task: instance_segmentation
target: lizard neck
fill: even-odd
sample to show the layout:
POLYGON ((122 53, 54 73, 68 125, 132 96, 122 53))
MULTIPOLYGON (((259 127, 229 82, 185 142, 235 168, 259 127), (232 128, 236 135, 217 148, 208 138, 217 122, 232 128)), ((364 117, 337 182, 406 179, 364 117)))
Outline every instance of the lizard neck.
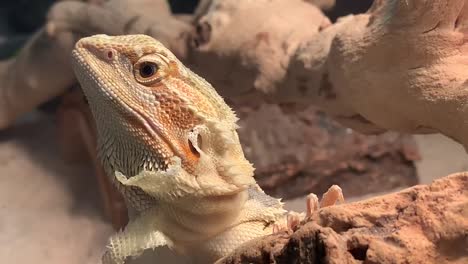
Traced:
POLYGON ((235 225, 241 211, 248 198, 248 194, 246 189, 237 193, 229 195, 198 198, 183 198, 169 204, 160 204, 162 213, 160 215, 164 218, 161 222, 161 231, 172 239, 182 244, 192 244, 209 238, 218 234, 235 225))

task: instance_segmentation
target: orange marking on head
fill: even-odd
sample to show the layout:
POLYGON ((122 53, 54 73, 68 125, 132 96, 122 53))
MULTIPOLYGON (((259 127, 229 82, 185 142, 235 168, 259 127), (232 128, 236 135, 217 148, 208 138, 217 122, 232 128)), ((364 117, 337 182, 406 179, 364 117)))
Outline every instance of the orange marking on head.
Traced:
POLYGON ((152 53, 156 53, 157 51, 154 47, 150 46, 146 46, 142 48, 143 55, 152 54, 152 53))
POLYGON ((167 72, 169 76, 176 77, 180 76, 181 75, 180 70, 178 66, 177 62, 174 61, 170 61, 169 63, 168 72, 167 72))
POLYGON ((194 171, 195 167, 198 162, 200 158, 200 154, 196 152, 196 150, 191 148, 190 143, 187 142, 187 144, 183 144, 183 149, 184 155, 183 164, 182 164, 188 172, 192 173, 194 171))
POLYGON ((180 153, 182 161, 182 165, 188 172, 193 173, 196 165, 199 161, 200 155, 193 147, 189 141, 177 131, 187 131, 195 126, 198 122, 197 118, 191 114, 188 110, 178 107, 178 105, 174 105, 174 99, 178 97, 164 85, 160 85, 159 87, 152 87, 152 89, 158 90, 161 94, 159 110, 154 109, 155 111, 153 114, 157 121, 162 124, 168 132, 166 135, 167 138, 162 138, 158 140, 154 139, 139 120, 132 116, 126 115, 124 117, 129 124, 142 132, 139 138, 144 144, 155 151, 158 149, 162 149, 167 151, 167 153, 176 154, 172 152, 175 151, 180 153), (171 146, 165 142, 170 142, 171 146), (161 92, 166 89, 165 93, 161 92), (173 150, 172 147, 177 147, 173 150))

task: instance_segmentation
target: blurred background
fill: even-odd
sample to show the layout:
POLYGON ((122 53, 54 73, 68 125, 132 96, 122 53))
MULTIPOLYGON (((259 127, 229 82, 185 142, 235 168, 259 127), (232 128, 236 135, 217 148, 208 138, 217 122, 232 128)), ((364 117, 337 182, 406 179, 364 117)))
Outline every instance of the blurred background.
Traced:
MULTIPOLYGON (((11 124, 0 130, 0 253, 1 263, 97 263, 109 235, 126 224, 127 219, 125 206, 102 172, 94 150, 95 138, 92 121, 80 91, 74 82, 57 92, 47 93, 48 85, 36 87, 35 93, 51 94, 39 104, 19 115, 11 124)), ((440 135, 411 136, 394 133, 386 133, 376 136, 362 135, 333 121, 313 106, 305 108, 289 104, 232 100, 227 96, 228 103, 233 106, 240 118, 240 136, 248 159, 255 164, 257 180, 268 194, 286 199, 288 209, 302 210, 305 206, 303 197, 311 191, 320 195, 332 184, 340 184, 348 201, 359 200, 369 196, 393 191, 420 183, 429 183, 434 179, 451 173, 468 169, 466 154, 460 145, 440 135)), ((36 65, 17 67, 12 63, 26 44, 45 28, 47 14, 57 0, 2 0, 0 7, 0 96, 8 97, 8 92, 2 92, 10 76, 27 76, 48 63, 47 52, 36 65)), ((344 1, 337 1, 334 7, 324 10, 332 22, 343 15, 362 13, 368 9, 372 1, 344 1)), ((199 1, 183 0, 168 1, 171 12, 182 19, 194 13, 199 1)), ((20 92, 14 104, 27 104, 30 93, 20 92)), ((51 72, 46 77, 50 83, 60 82, 61 72, 51 72)), ((49 49, 47 41, 35 41, 35 49, 49 49)), ((100 6, 104 1, 83 1, 100 6)), ((63 66, 68 67, 65 56, 63 66)), ((28 63, 28 58, 21 63, 28 63)))

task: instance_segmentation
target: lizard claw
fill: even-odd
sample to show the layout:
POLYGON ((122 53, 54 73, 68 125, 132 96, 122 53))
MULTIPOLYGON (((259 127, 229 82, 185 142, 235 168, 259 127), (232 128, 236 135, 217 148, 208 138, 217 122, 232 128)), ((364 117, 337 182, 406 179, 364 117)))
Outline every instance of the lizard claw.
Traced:
POLYGON ((344 197, 341 189, 338 185, 333 185, 324 193, 320 202, 316 194, 310 193, 306 198, 306 210, 305 214, 303 213, 292 212, 288 212, 286 216, 286 223, 282 222, 278 222, 273 224, 272 233, 275 234, 285 231, 291 231, 299 225, 301 221, 312 216, 312 214, 320 208, 326 207, 334 205, 339 202, 341 203, 344 202, 344 197))
POLYGON ((339 186, 335 185, 333 185, 324 193, 320 202, 320 204, 318 198, 315 194, 312 193, 307 196, 306 201, 306 217, 309 217, 316 211, 320 208, 322 208, 334 205, 339 202, 341 203, 344 202, 344 197, 342 191, 342 190, 339 186))
POLYGON ((306 198, 306 217, 310 217, 313 213, 319 209, 319 201, 317 195, 310 193, 306 198))
POLYGON ((292 230, 296 228, 304 218, 304 214, 302 213, 293 212, 289 212, 287 216, 287 226, 288 230, 292 230))
POLYGON ((304 218, 304 213, 299 213, 291 211, 287 213, 286 218, 286 223, 282 222, 283 223, 277 223, 273 224, 272 230, 272 234, 275 234, 286 231, 293 231, 300 223, 304 218))
POLYGON ((272 234, 276 234, 281 232, 281 228, 280 224, 275 223, 274 225, 273 223, 272 230, 272 234))
POLYGON ((330 206, 334 205, 338 202, 344 202, 344 197, 342 191, 342 190, 339 186, 335 185, 332 185, 328 190, 327 192, 323 194, 322 199, 320 203, 320 206, 321 208, 330 206))

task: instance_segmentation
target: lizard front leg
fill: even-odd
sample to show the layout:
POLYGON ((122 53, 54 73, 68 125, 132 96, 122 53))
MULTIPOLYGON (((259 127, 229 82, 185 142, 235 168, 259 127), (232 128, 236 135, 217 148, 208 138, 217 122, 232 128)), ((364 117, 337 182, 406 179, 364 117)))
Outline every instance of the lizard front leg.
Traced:
POLYGON ((154 219, 158 219, 156 209, 150 209, 143 213, 137 218, 130 222, 123 231, 119 232, 110 238, 109 244, 102 258, 102 264, 124 264, 126 259, 129 257, 135 257, 141 255, 145 249, 153 249, 157 247, 168 245, 171 246, 172 242, 159 231, 155 229, 156 224, 154 219))

